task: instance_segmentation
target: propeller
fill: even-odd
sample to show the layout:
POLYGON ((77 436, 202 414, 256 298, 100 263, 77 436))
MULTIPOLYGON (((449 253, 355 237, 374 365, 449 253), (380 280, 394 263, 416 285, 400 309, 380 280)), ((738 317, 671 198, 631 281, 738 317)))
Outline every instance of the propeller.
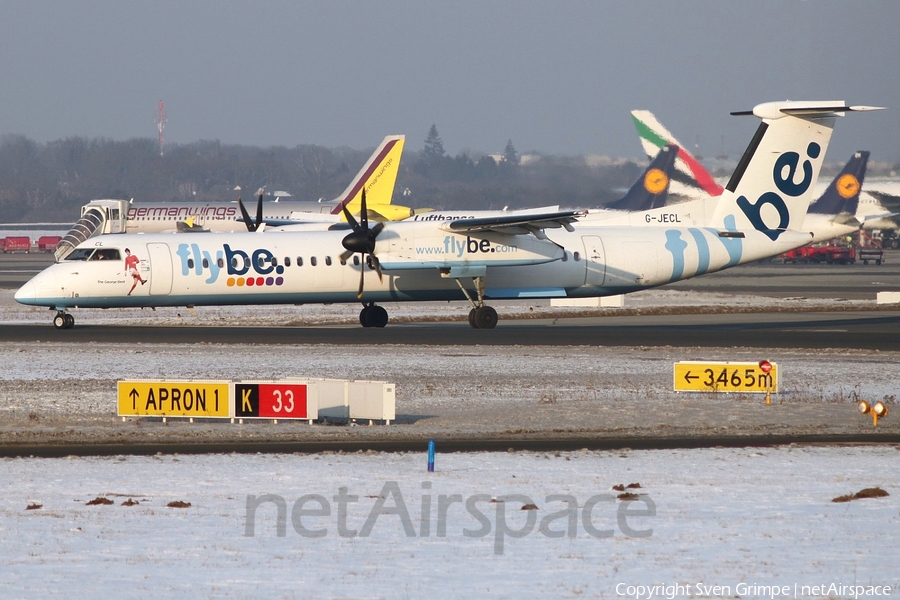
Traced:
POLYGON ((239 208, 241 212, 243 220, 249 232, 254 232, 264 225, 263 220, 263 194, 261 191, 258 198, 256 220, 252 220, 243 203, 240 197, 238 199, 239 208))
POLYGON ((342 244, 346 250, 341 255, 341 259, 345 261, 357 252, 363 255, 363 260, 361 265, 358 298, 362 298, 364 286, 364 270, 367 262, 377 273, 379 281, 383 280, 380 264, 374 252, 377 237, 384 227, 384 222, 379 222, 369 229, 365 188, 362 192, 360 218, 360 223, 356 220, 347 208, 346 203, 342 208, 345 218, 352 228, 352 232, 346 235, 342 240, 342 244))

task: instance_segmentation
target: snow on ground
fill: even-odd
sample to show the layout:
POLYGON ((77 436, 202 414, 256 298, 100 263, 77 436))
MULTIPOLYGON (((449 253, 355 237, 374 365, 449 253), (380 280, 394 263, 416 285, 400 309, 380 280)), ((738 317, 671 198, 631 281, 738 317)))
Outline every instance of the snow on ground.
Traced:
MULTIPOLYGON (((655 597, 793 597, 794 585, 900 586, 892 557, 900 555, 899 450, 891 446, 437 455, 437 473, 426 473, 425 454, 195 455, 189 456, 0 459, 0 480, 7 483, 0 499, 0 597, 285 597, 398 598, 648 597, 650 591, 636 586, 683 586, 656 590, 655 597), (838 505, 832 498, 879 486, 892 494, 838 505), (615 498, 614 484, 640 483, 641 496, 629 505, 615 498), (790 586, 791 595, 746 586, 790 586), (277 502, 284 501, 283 535, 279 535, 277 502), (86 506, 87 501, 104 496, 112 505, 86 506), (190 508, 167 508, 169 501, 185 501, 190 508), (519 510, 533 500, 537 511, 519 510)), ((132 378, 234 378, 242 368, 248 377, 346 376, 350 364, 354 373, 398 382, 397 410, 408 422, 382 430, 450 431, 463 416, 480 427, 572 427, 593 419, 607 425, 632 409, 629 427, 670 428, 679 419, 699 421, 712 413, 722 421, 751 419, 757 412, 834 405, 830 423, 854 412, 850 401, 895 395, 900 363, 895 353, 832 351, 779 351, 765 357, 779 362, 783 374, 783 406, 765 407, 759 397, 693 400, 670 392, 672 360, 759 360, 758 352, 743 349, 390 347, 393 361, 367 351, 364 347, 279 346, 278 353, 263 345, 89 345, 74 355, 70 344, 5 344, 0 346, 0 433, 57 422, 72 428, 73 415, 94 416, 106 428, 163 431, 162 424, 147 424, 137 429, 114 418, 115 380, 132 378)), ((277 324, 299 319, 354 322, 356 307, 197 308, 152 311, 77 311, 79 321, 92 323, 218 323, 277 324)), ((626 306, 733 305, 734 297, 657 290, 630 295, 626 306)), ((0 290, 0 322, 49 322, 49 312, 12 303, 12 291, 0 290)), ((462 303, 397 305, 392 315, 443 315, 455 310, 461 320, 469 309, 462 303)), ((797 589, 798 597, 853 597, 853 592, 797 589)), ((508 311, 550 310, 549 307, 510 302, 508 311)), ((758 298, 743 299, 751 307, 782 301, 758 298)), ((869 429, 866 417, 847 416, 869 429)))
MULTIPOLYGON (((897 447, 807 447, 611 452, 460 454, 437 454, 436 473, 426 472, 426 454, 359 454, 171 456, 1 460, 0 475, 8 484, 0 501, 0 597, 128 597, 523 598, 636 597, 638 585, 682 585, 671 597, 774 597, 745 586, 788 586, 793 598, 795 585, 900 586, 900 573, 893 564, 900 555, 900 462, 897 447), (832 498, 879 485, 890 496, 833 504, 832 498), (640 483, 638 501, 617 501, 612 485, 640 483), (98 496, 114 501, 112 505, 85 505, 98 496), (278 502, 283 502, 283 532, 278 533, 278 502), (698 585, 730 587, 715 595, 698 585), (191 503, 189 508, 167 508, 172 501, 191 503), (533 501, 536 511, 520 510, 533 501)), ((829 597, 828 593, 799 589, 799 597, 829 597)), ((855 597, 846 591, 830 597, 855 597)))

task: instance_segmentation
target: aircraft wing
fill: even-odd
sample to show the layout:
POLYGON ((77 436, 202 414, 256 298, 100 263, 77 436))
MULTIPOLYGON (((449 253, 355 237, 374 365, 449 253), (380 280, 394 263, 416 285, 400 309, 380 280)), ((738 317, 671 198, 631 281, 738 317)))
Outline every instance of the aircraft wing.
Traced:
POLYGON ((833 223, 841 225, 849 226, 854 227, 861 227, 862 223, 853 215, 845 213, 841 213, 836 215, 831 219, 833 223))
POLYGON ((525 214, 517 213, 501 216, 454 220, 442 225, 443 229, 459 233, 493 232, 515 235, 530 233, 541 239, 545 238, 541 232, 543 229, 564 227, 567 231, 574 231, 572 224, 588 213, 583 210, 563 211, 534 214, 525 214))
POLYGON ((885 212, 887 213, 873 214, 866 215, 862 217, 864 222, 874 220, 892 218, 898 216, 900 213, 892 212, 885 212))

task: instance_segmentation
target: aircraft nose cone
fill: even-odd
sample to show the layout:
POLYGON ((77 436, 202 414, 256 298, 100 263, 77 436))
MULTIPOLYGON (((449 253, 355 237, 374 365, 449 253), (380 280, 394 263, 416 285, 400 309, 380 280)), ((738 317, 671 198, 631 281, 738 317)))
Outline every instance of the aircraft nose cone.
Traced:
POLYGON ((36 286, 32 280, 26 283, 16 292, 14 297, 17 302, 24 304, 31 304, 36 298, 36 286))

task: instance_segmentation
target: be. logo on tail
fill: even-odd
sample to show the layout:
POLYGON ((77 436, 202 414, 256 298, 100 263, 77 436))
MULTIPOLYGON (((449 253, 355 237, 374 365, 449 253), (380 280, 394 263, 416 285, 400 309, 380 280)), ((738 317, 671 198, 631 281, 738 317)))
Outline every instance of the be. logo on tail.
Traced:
MULTIPOLYGON (((790 214, 787 206, 782 197, 778 193, 770 191, 762 194, 757 200, 755 204, 751 204, 743 194, 737 200, 737 204, 748 218, 754 228, 775 241, 788 226, 790 221, 790 214), (770 204, 777 212, 779 220, 777 227, 773 228, 768 226, 763 219, 761 213, 763 206, 770 204)), ((794 179, 798 169, 801 165, 799 153, 793 152, 785 152, 778 157, 773 170, 773 180, 775 185, 781 193, 793 197, 798 197, 809 189, 813 182, 813 166, 809 160, 803 160, 802 164, 803 178, 799 183, 795 183, 794 179)), ((808 157, 814 159, 818 158, 821 152, 821 146, 814 142, 808 145, 806 152, 808 157)))

